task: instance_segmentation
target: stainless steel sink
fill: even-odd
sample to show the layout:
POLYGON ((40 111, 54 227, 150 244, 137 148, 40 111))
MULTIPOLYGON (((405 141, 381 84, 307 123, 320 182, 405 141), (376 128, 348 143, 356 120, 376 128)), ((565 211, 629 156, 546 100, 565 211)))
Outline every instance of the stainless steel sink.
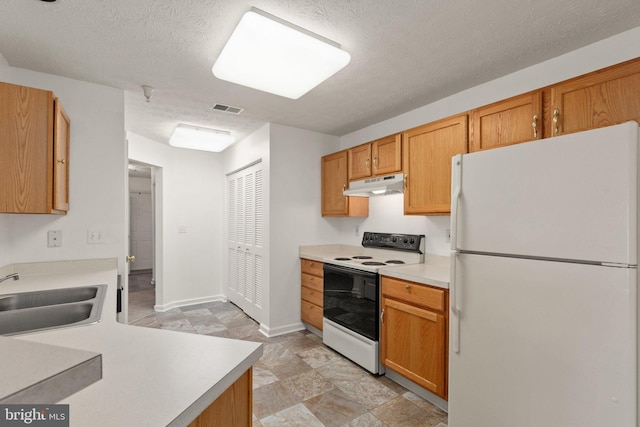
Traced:
POLYGON ((90 300, 96 297, 99 288, 96 286, 89 286, 85 287, 56 289, 19 293, 4 296, 0 295, 0 311, 13 310, 18 309, 53 305, 90 300))
POLYGON ((84 325, 94 323, 100 320, 101 311, 107 287, 106 285, 93 285, 84 287, 57 289, 12 294, 0 296, 0 335, 14 335, 57 328, 84 325))

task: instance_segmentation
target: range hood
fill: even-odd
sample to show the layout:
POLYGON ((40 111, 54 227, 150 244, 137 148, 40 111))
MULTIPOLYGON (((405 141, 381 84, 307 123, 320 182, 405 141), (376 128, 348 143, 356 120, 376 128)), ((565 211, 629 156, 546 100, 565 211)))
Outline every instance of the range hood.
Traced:
POLYGON ((404 174, 400 173, 398 174, 371 178, 349 182, 349 188, 342 192, 346 196, 370 197, 383 195, 403 193, 404 185, 404 174))

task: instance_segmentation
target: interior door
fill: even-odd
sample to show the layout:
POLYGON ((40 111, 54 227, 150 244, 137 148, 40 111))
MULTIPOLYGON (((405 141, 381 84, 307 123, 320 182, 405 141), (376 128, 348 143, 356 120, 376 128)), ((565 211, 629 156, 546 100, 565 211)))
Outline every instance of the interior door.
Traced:
POLYGON ((449 374, 449 427, 493 426, 498 427, 537 427, 545 425, 590 427, 611 426, 636 426, 637 330, 637 269, 621 268, 480 255, 461 254, 456 257, 455 281, 451 291, 449 374))
POLYGON ((260 322, 262 318, 262 309, 264 288, 264 181, 262 163, 258 163, 228 176, 227 181, 228 265, 228 299, 238 306, 256 321, 260 322))

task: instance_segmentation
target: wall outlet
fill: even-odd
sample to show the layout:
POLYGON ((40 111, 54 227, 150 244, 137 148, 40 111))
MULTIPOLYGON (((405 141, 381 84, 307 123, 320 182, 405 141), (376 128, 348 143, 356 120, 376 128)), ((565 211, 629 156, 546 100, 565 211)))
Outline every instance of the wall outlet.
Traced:
POLYGON ((184 225, 179 225, 178 228, 178 233, 187 233, 187 227, 184 225))
POLYGON ((60 230, 50 230, 47 234, 47 246, 50 247, 61 247, 62 245, 62 231, 60 230))
POLYGON ((87 243, 90 244, 104 244, 105 240, 105 234, 104 230, 88 230, 87 233, 87 243))

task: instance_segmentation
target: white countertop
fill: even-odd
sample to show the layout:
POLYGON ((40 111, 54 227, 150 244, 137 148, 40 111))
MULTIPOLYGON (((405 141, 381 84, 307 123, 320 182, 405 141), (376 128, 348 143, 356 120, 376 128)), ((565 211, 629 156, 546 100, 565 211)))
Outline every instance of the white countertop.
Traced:
MULTIPOLYGON (((382 275, 412 281, 437 287, 448 289, 450 277, 449 257, 445 256, 425 254, 425 263, 421 264, 413 264, 401 266, 391 266, 380 268, 378 273, 382 275)), ((364 252, 364 248, 360 246, 343 245, 338 244, 332 245, 300 246, 299 251, 299 257, 320 262, 330 262, 332 258, 337 257, 344 256, 348 257, 360 254, 364 252)))
MULTIPOLYGON (((0 272, 20 272, 20 280, 3 282, 0 286, 0 294, 105 283, 109 286, 102 311, 102 319, 98 324, 46 331, 7 338, 3 343, 21 340, 65 347, 102 354, 102 379, 57 403, 70 405, 70 426, 186 426, 255 363, 263 353, 260 343, 124 325, 116 322, 116 308, 117 260, 94 260, 89 261, 25 264, 3 267, 0 272)), ((0 376, 4 367, 0 360, 0 376)), ((28 351, 24 356, 27 361, 30 355, 28 351)))

